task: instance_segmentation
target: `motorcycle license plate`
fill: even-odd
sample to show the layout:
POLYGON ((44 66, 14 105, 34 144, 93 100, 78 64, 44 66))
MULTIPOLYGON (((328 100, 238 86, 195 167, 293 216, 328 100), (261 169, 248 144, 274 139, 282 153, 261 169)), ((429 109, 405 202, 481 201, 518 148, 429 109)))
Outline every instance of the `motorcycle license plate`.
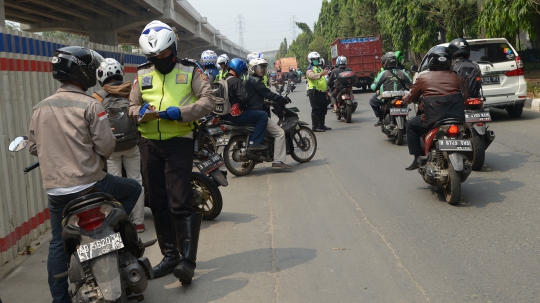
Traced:
POLYGON ((219 127, 214 127, 210 128, 207 128, 208 133, 212 136, 222 135, 223 134, 223 130, 219 127))
POLYGON ((197 168, 199 169, 202 174, 207 174, 216 169, 224 164, 223 159, 219 154, 215 153, 210 155, 207 159, 196 164, 197 168))
POLYGON ((471 141, 469 140, 442 139, 444 140, 438 140, 438 149, 442 151, 472 151, 472 148, 471 141))
POLYGON ((487 122, 491 121, 491 117, 489 112, 480 112, 476 113, 465 113, 466 122, 472 122, 470 123, 477 122, 487 122))
POLYGON ((409 109, 407 108, 390 108, 390 114, 391 116, 395 116, 408 115, 409 109))
POLYGON ((77 253, 81 262, 87 261, 116 250, 120 249, 124 247, 121 237, 120 233, 116 233, 108 236, 104 238, 85 244, 81 244, 77 249, 77 253))

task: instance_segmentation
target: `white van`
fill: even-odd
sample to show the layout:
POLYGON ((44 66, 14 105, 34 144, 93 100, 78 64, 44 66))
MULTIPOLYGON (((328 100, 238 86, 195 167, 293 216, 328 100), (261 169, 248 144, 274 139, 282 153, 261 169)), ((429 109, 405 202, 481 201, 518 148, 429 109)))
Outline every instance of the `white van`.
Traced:
MULTIPOLYGON (((527 93, 527 87, 524 75, 523 63, 517 52, 509 42, 504 38, 491 38, 489 39, 480 39, 466 40, 470 45, 471 52, 470 59, 479 64, 482 74, 482 86, 483 94, 486 99, 485 108, 491 107, 505 109, 511 117, 521 117, 527 93)), ((414 81, 420 72, 428 70, 427 61, 427 56, 432 51, 430 50, 423 59, 420 66, 412 69, 416 72, 413 79, 414 81)), ((448 46, 448 42, 437 46, 448 46)))

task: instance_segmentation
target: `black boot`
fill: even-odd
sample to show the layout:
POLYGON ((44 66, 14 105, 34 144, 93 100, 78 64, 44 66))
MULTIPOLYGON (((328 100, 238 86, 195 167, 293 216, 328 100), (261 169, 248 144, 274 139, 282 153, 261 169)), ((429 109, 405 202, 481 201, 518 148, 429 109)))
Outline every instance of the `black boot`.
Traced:
POLYGON ((405 169, 409 171, 418 169, 419 167, 418 160, 419 156, 413 156, 415 157, 412 163, 409 167, 405 168, 405 169))
POLYGON ((323 117, 319 117, 319 123, 320 123, 319 127, 325 130, 331 130, 332 128, 326 126, 325 123, 325 115, 321 116, 323 117))
POLYGON ((174 274, 182 284, 190 284, 194 275, 194 271, 196 266, 196 259, 199 237, 202 218, 202 213, 197 212, 189 217, 181 218, 175 218, 174 222, 177 240, 177 247, 182 256, 180 264, 174 269, 174 274))
POLYGON ((316 129, 320 128, 319 127, 319 116, 313 113, 311 114, 312 122, 312 129, 313 131, 317 131, 316 129))
POLYGON ((156 266, 152 268, 154 274, 154 278, 158 278, 173 272, 175 267, 180 263, 180 257, 175 245, 176 241, 176 237, 173 223, 173 219, 169 209, 154 216, 154 224, 160 249, 163 256, 164 256, 161 262, 156 266))

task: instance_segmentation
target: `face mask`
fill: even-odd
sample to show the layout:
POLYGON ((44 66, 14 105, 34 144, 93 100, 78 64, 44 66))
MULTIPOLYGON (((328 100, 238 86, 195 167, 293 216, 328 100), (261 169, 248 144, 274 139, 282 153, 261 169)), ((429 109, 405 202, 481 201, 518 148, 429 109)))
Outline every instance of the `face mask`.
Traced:
POLYGON ((314 66, 318 66, 319 64, 319 60, 313 60, 312 63, 314 66))
POLYGON ((155 58, 157 57, 152 57, 148 59, 149 61, 153 63, 156 69, 161 73, 165 75, 172 71, 176 63, 176 58, 172 52, 168 57, 160 59, 155 58))

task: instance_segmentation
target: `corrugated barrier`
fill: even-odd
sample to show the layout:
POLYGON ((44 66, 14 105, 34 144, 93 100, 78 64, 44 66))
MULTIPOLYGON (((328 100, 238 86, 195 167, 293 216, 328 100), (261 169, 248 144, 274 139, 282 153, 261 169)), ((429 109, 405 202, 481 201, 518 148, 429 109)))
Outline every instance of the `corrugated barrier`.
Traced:
MULTIPOLYGON (((50 228, 46 194, 42 188, 41 177, 38 169, 28 174, 23 174, 23 168, 37 160, 27 150, 16 153, 8 152, 8 145, 16 136, 27 135, 33 106, 54 93, 60 84, 51 77, 51 59, 56 49, 69 45, 79 45, 96 50, 105 58, 110 57, 120 61, 123 56, 125 77, 125 81, 133 81, 138 65, 146 62, 146 57, 123 52, 121 48, 97 44, 84 41, 63 41, 25 32, 15 31, 0 27, 0 173, 1 177, 0 182, 0 267, 16 257, 31 242, 50 228)), ((93 88, 88 94, 93 93, 93 88)))

